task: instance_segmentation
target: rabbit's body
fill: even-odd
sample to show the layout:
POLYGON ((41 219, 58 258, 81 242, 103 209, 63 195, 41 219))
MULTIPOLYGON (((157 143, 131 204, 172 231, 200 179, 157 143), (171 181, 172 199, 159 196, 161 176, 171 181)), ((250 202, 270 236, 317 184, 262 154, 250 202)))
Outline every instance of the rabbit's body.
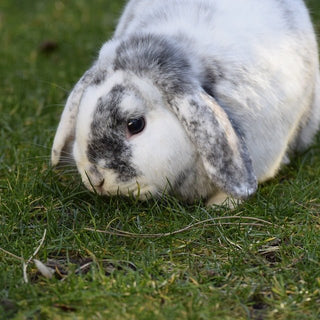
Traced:
MULTIPOLYGON (((256 190, 256 180, 262 182, 274 176, 282 163, 287 162, 290 151, 306 148, 311 142, 319 127, 320 117, 320 81, 317 43, 312 25, 304 3, 299 0, 188 0, 130 0, 120 20, 113 39, 105 44, 95 65, 82 79, 71 94, 58 131, 53 150, 53 163, 58 163, 61 151, 75 134, 74 154, 79 170, 88 186, 88 170, 95 171, 90 178, 100 177, 99 181, 103 181, 102 193, 111 193, 131 191, 137 193, 162 193, 168 180, 175 193, 188 200, 203 196, 214 202, 220 202, 228 195, 238 198, 245 198, 256 190), (115 148, 106 153, 102 140, 116 134, 101 127, 108 122, 108 109, 116 99, 119 103, 116 107, 130 114, 145 115, 146 111, 136 111, 142 108, 148 109, 146 120, 152 126, 162 119, 168 126, 167 132, 153 131, 147 126, 145 131, 132 139, 118 134, 115 139, 121 139, 121 147, 115 148), (67 129, 68 123, 77 117, 77 129, 67 129), (152 144, 157 148, 167 149, 165 155, 152 149, 152 144), (101 161, 102 157, 112 159, 112 164, 101 161), (97 101, 103 99, 103 107, 97 107, 97 101), (115 156, 116 149, 127 153, 115 156), (123 102, 124 97, 129 97, 127 104, 123 102), (125 87, 114 90, 119 84, 125 87), (121 169, 115 164, 121 162, 121 169), (108 98, 103 98, 108 93, 108 98)), ((129 119, 124 115, 124 121, 129 119)))
MULTIPOLYGON (((273 177, 286 153, 288 144, 294 143, 301 128, 305 127, 306 122, 312 113, 318 64, 317 46, 313 29, 302 1, 290 0, 242 0, 238 1, 230 0, 164 0, 151 2, 147 0, 134 0, 129 2, 127 9, 120 21, 115 33, 115 37, 122 38, 138 33, 147 33, 160 35, 169 39, 173 37, 182 49, 190 54, 198 78, 215 97, 227 112, 230 118, 241 127, 246 138, 256 175, 260 181, 273 177)), ((309 128, 305 128, 307 136, 313 137, 317 127, 311 126, 309 134, 309 128)), ((313 139, 307 139, 299 145, 304 148, 313 139)), ((319 123, 320 115, 318 110, 315 122, 319 123)), ((319 100, 314 108, 320 110, 319 100)), ((317 93, 320 88, 318 83, 317 93)))

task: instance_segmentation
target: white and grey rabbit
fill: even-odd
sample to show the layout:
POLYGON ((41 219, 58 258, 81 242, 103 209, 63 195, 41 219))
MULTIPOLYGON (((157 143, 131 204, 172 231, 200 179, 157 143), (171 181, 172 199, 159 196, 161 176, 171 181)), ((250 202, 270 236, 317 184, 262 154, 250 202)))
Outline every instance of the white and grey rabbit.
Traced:
POLYGON ((57 165, 65 151, 71 147, 74 160, 86 186, 104 195, 132 194, 142 199, 168 191, 187 201, 205 197, 208 204, 221 204, 227 199, 245 199, 256 191, 258 182, 262 182, 274 176, 283 162, 287 164, 289 152, 303 149, 310 145, 319 127, 320 117, 320 84, 318 50, 315 33, 303 0, 130 0, 126 7, 112 39, 104 44, 96 61, 75 86, 68 99, 59 124, 52 149, 52 164, 57 165))

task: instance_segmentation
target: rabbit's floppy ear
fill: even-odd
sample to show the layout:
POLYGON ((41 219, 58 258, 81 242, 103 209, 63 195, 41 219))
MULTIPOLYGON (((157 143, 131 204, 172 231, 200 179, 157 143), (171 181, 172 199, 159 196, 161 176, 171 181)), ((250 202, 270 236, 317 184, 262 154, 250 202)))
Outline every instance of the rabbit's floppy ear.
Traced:
POLYGON ((53 144, 51 156, 51 162, 53 166, 58 165, 64 153, 67 157, 70 153, 69 151, 74 141, 75 135, 75 129, 79 107, 83 95, 88 86, 92 84, 99 85, 106 77, 108 64, 114 59, 115 53, 118 43, 118 41, 112 40, 105 43, 100 50, 98 58, 91 68, 87 71, 84 74, 73 89, 68 98, 57 129, 53 144))
POLYGON ((176 115, 181 122, 189 137, 196 147, 201 158, 205 169, 209 177, 217 187, 232 196, 239 199, 246 198, 255 192, 257 188, 257 181, 254 173, 251 159, 244 140, 240 134, 236 132, 228 116, 224 110, 215 99, 199 89, 199 93, 181 96, 170 101, 170 105, 176 115))
POLYGON ((79 105, 84 92, 94 79, 95 71, 95 64, 92 68, 85 72, 85 73, 75 86, 70 94, 68 98, 57 129, 53 144, 51 156, 51 162, 53 166, 58 165, 64 152, 68 155, 68 151, 71 147, 74 140, 76 122, 78 113, 79 105))

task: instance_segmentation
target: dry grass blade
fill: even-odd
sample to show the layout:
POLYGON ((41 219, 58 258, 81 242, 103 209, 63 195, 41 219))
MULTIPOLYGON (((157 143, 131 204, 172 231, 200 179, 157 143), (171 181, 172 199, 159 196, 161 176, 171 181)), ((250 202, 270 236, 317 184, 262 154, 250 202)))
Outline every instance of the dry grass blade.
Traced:
MULTIPOLYGON (((36 256, 43 244, 45 239, 47 230, 45 229, 41 240, 39 245, 31 256, 26 262, 24 258, 15 255, 8 251, 0 247, 0 251, 1 251, 10 256, 22 262, 23 264, 23 278, 26 284, 27 283, 29 282, 27 272, 27 268, 30 263, 31 262, 32 262, 34 257, 36 256)), ((36 261, 35 263, 37 264, 36 261)))
POLYGON ((0 251, 1 251, 10 256, 22 262, 26 262, 25 261, 22 257, 17 256, 14 254, 13 254, 10 252, 0 247, 0 251))
MULTIPOLYGON (((106 259, 99 259, 95 261, 92 260, 92 261, 87 262, 79 267, 74 271, 74 274, 78 275, 79 274, 90 267, 92 264, 99 263, 106 263, 118 265, 119 264, 123 264, 121 263, 127 264, 128 268, 129 268, 132 270, 137 270, 137 266, 133 263, 129 261, 125 260, 106 259)), ((70 272, 68 275, 63 276, 63 279, 62 277, 61 282, 65 281, 71 274, 70 272)))
POLYGON ((34 252, 26 262, 23 262, 23 276, 25 283, 28 283, 27 268, 30 263, 37 254, 42 246, 44 242, 46 236, 47 230, 45 229, 41 240, 39 245, 34 252))
POLYGON ((251 217, 227 216, 219 217, 207 219, 187 226, 184 228, 171 232, 163 233, 145 234, 133 233, 125 231, 112 228, 109 230, 101 230, 90 228, 84 228, 84 230, 94 232, 103 233, 111 235, 124 237, 145 238, 159 238, 166 237, 182 233, 188 231, 197 227, 202 226, 204 227, 211 226, 234 225, 239 226, 249 226, 262 227, 266 225, 271 225, 273 224, 262 219, 251 217), (232 222, 221 222, 217 223, 216 221, 225 220, 228 219, 249 220, 261 223, 247 223, 239 222, 238 223, 232 222))

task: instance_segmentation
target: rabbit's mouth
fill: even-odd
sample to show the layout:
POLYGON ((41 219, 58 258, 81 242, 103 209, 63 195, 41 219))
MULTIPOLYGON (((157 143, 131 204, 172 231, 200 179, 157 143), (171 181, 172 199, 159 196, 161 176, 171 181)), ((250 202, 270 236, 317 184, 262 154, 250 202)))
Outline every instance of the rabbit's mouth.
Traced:
POLYGON ((140 185, 137 181, 136 183, 129 186, 119 188, 116 190, 111 190, 113 191, 108 190, 107 195, 115 195, 132 196, 137 199, 140 200, 144 201, 157 194, 157 191, 155 187, 147 185, 140 185))
POLYGON ((137 199, 144 201, 151 197, 157 195, 158 191, 156 187, 148 185, 142 185, 137 182, 132 183, 124 186, 119 186, 108 188, 103 183, 99 186, 94 186, 87 180, 83 181, 83 182, 87 189, 98 194, 102 196, 115 196, 119 195, 124 196, 132 196, 137 199))

